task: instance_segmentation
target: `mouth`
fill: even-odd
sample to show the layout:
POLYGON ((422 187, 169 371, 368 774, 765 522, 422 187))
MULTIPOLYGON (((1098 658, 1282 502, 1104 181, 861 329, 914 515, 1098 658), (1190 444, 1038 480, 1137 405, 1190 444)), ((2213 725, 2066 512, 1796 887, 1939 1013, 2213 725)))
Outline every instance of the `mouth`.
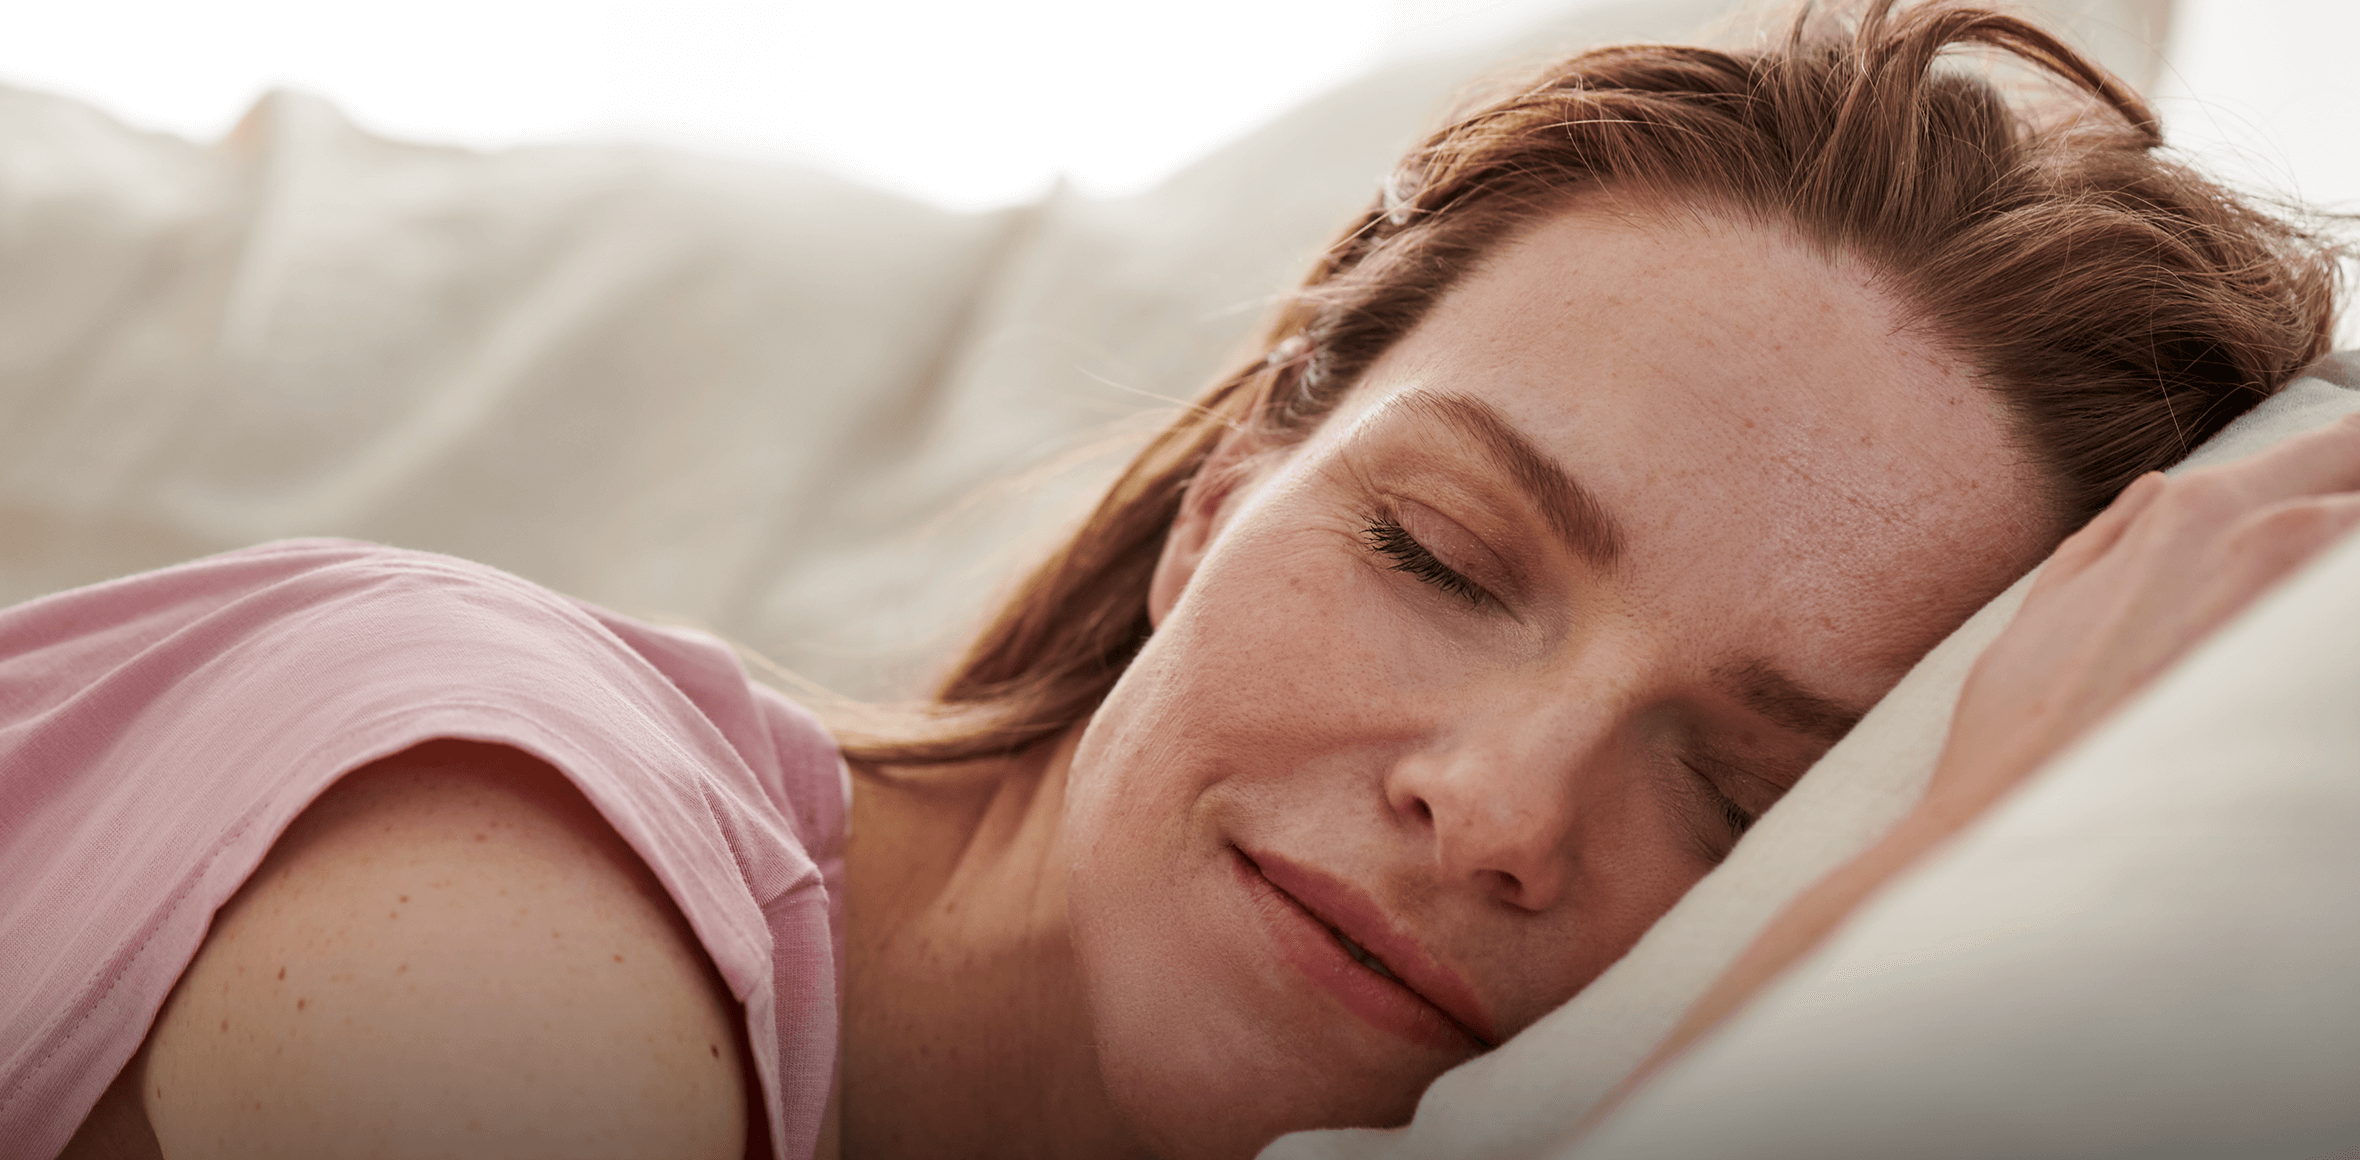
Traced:
POLYGON ((1354 961, 1386 978, 1399 982, 1399 978, 1377 957, 1355 943, 1338 929, 1331 926, 1327 930, 1342 946, 1346 952, 1354 961))
POLYGON ((1283 957, 1366 1022, 1421 1044, 1458 1053, 1487 1051, 1495 1044, 1473 993, 1453 971, 1433 961, 1414 941, 1397 936, 1372 902, 1349 886, 1269 854, 1252 855, 1232 845, 1234 868, 1263 904, 1264 919, 1278 939, 1283 957))

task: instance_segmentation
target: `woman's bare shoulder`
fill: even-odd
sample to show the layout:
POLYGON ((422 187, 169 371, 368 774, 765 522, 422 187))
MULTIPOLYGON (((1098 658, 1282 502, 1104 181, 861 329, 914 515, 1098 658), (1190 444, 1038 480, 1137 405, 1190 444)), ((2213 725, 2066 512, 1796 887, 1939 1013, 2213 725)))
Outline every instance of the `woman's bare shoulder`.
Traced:
POLYGON ((744 1155, 747 1129, 762 1124, 738 1008, 687 924, 648 869, 558 770, 514 748, 446 740, 418 746, 350 773, 302 813, 215 921, 125 1075, 137 1099, 103 1101, 75 1143, 140 1140, 106 1118, 142 1111, 165 1155, 517 1155, 744 1155))

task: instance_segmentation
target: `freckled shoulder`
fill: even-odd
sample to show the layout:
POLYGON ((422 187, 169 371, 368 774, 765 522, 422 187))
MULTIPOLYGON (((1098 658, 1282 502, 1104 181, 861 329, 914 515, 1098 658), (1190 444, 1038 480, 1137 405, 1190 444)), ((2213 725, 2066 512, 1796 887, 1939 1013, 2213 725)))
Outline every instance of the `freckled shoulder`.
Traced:
POLYGON ((125 1075, 167 1156, 742 1156, 759 1110, 737 1007, 686 923, 644 864, 558 771, 513 748, 438 740, 350 773, 299 817, 214 922, 125 1075))

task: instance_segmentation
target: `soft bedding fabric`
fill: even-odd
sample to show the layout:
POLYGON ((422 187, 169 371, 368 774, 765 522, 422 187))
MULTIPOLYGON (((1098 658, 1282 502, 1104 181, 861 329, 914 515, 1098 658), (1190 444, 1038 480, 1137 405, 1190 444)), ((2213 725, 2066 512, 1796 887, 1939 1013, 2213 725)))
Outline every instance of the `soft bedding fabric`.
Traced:
MULTIPOLYGON (((2016 612, 2030 575, 1993 600, 1929 654, 1747 834, 1729 859, 1697 885, 1619 961, 1575 998, 1494 1052, 1449 1072, 1428 1089, 1413 1123, 1403 1130, 1296 1133, 1269 1146, 1261 1160, 1392 1160, 1534 1156, 1560 1145, 1577 1122, 1637 1065, 1789 899, 1878 838, 1916 803, 1939 755, 1953 706, 1973 662, 2016 612)), ((1893 964, 1937 971, 1946 986, 1908 1026, 1932 1025, 1926 1037, 1879 1039, 1890 1056, 1914 1049, 1935 1056, 1963 1038, 2041 1078, 2067 1078, 2044 1063, 2061 1034, 2045 1024, 2061 1006, 2125 1013, 2114 987, 2069 965, 2124 955, 2102 891, 2080 896, 2083 912, 2047 910, 2037 931, 1995 916, 1974 933, 1943 937, 1949 904, 1915 912, 1916 950, 1884 949, 1893 964), (1977 984, 1966 948, 2002 944, 2020 974, 1977 984), (1973 1018, 1934 1017, 1954 1001, 1976 1012, 1973 1018), (2037 1004, 2012 1011, 2014 996, 2038 996, 2037 1004)), ((1763 1072, 1747 1079, 1719 1069, 1657 1102, 1650 1127, 1578 1156, 1876 1156, 1937 1154, 1910 1147, 1810 1150, 1811 1129, 1855 1117, 1892 1129, 1883 1142, 1909 1139, 1907 1109, 1953 1096, 1972 1106, 2018 1096, 2015 1086, 1967 1086, 1971 1071, 1894 1066, 1881 1090, 1924 1085, 1887 1109, 1863 1098, 1852 1065, 1792 1120, 1806 1143, 1777 1153, 1741 1146, 1748 1117, 1776 1119, 1765 1096, 1723 1116, 1709 1103, 1724 1087, 1802 1097, 1804 1080, 1781 1080, 1787 1051, 1824 1062, 1838 1058, 1856 1020, 1890 1021, 1920 998, 1898 985, 1885 1000, 1892 1010, 1850 1010, 1846 988, 1885 961, 1868 951, 1868 965, 1810 970, 1821 981, 1776 1024, 1799 1038, 1785 1046, 1756 1037, 1739 1057, 1763 1072), (1689 1133, 1674 1121, 1714 1124, 1689 1133)), ((2325 906, 2306 919, 2294 908, 2274 911, 2276 925, 2233 925, 2245 938, 2216 941, 2196 916, 2175 931, 2154 920, 2136 938, 2179 937, 2169 954, 2192 975, 2241 980, 2215 1002, 2216 1020, 2234 1025, 2242 987, 2271 973, 2262 958, 2300 947, 2302 964, 2318 965, 2315 927, 2340 921, 2325 906)), ((2175 472, 2243 457, 2360 408, 2360 355, 2341 354, 2326 360, 2194 452, 2175 472)), ((2268 813, 2282 786, 2241 780, 2245 762, 2272 760, 2277 728, 2225 706, 2195 716, 2234 748, 2229 758, 2197 747, 2177 765, 2187 782, 2251 787, 2243 809, 2268 813)), ((2281 682, 2337 721, 2351 720, 2360 682, 2343 675, 2336 637, 2283 651, 2281 682)), ((2063 840, 2046 850, 2056 882, 2115 882, 2121 850, 2096 826, 2084 858, 2063 840)), ((2360 745, 2334 750, 2335 720, 2293 728, 2286 742, 2313 756, 2316 776, 2360 784, 2360 745)), ((2232 829, 2180 851, 2182 874, 2266 841, 2266 829, 2239 818, 2232 829)), ((2354 624, 2336 590, 2305 580, 2303 593, 2274 599, 2341 632, 2354 624)), ((2212 648, 2185 663, 2183 682, 2210 689, 2259 676, 2252 661, 2221 662, 2212 648)), ((2087 777, 2117 783, 2144 767, 2077 759, 2040 776, 2041 785, 2087 777)), ((2349 896, 2360 887, 2360 865, 2346 861, 2316 887, 2349 896)), ((1985 1134, 1987 1148, 1941 1151, 1958 1157, 2030 1155, 1985 1134)), ((2255 1053, 2270 1025, 2258 1025, 2227 1041, 2255 1053)), ((2147 906, 2168 907, 2159 883, 2145 891, 2147 906)), ((2082 1047, 2090 1055, 2128 1061, 2102 1045, 2082 1047)), ((2339 810, 2332 785, 2311 787, 2339 810)), ((2045 1114, 2054 1121, 2071 1107, 2051 1102, 2045 1114)), ((2132 847, 2149 857, 2167 840, 2132 847)), ((2256 882, 2256 900, 2280 887, 2256 882)))
POLYGON ((338 541, 272 544, 0 610, 0 1155, 52 1156, 136 1050, 213 918, 299 812, 347 770, 429 739, 451 737, 507 744, 537 755, 565 774, 655 873, 742 1005, 778 1157, 811 1156, 834 1080, 843 933, 842 852, 848 781, 831 741, 806 712, 746 680, 728 648, 704 636, 635 623, 465 561, 338 541))

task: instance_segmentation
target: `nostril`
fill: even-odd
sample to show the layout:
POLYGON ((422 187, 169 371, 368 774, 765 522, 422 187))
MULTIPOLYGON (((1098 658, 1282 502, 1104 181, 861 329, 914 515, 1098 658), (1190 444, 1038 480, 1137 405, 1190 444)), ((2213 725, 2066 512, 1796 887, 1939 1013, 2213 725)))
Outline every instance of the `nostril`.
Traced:
POLYGON ((1422 822, 1431 825, 1434 821, 1434 813, 1430 804, 1423 798, 1413 799, 1412 806, 1418 819, 1422 822))

